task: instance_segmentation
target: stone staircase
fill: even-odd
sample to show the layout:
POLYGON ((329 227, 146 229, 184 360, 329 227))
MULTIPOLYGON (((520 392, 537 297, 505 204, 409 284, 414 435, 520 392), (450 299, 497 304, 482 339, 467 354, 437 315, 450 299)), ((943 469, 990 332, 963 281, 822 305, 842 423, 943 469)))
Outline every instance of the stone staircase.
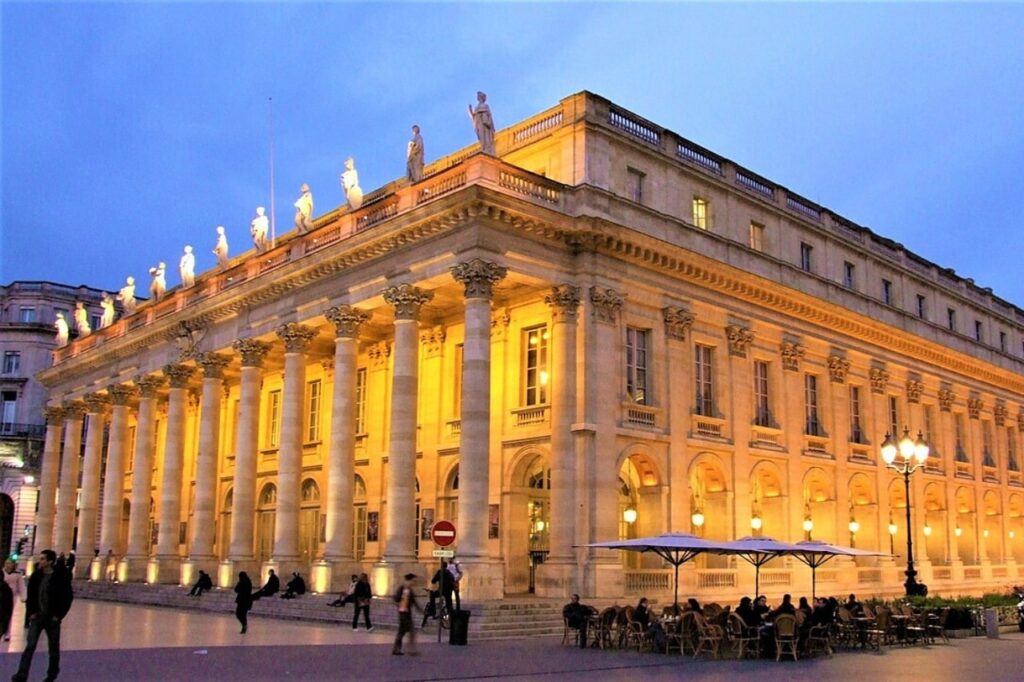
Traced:
MULTIPOLYGON (((516 597, 498 601, 475 603, 464 602, 462 607, 471 611, 469 639, 505 639, 562 635, 561 602, 529 597, 516 597)), ((175 608, 233 615, 235 594, 230 590, 214 589, 197 598, 188 596, 188 588, 172 585, 155 585, 79 580, 73 581, 76 598, 175 608)), ((354 607, 333 608, 326 605, 335 595, 307 594, 292 600, 283 600, 276 596, 255 601, 250 616, 324 623, 336 623, 340 627, 350 627, 354 607)), ((397 611, 391 599, 375 597, 371 609, 371 619, 374 627, 397 629, 397 611)), ((421 636, 436 637, 436 622, 429 621, 421 636)))

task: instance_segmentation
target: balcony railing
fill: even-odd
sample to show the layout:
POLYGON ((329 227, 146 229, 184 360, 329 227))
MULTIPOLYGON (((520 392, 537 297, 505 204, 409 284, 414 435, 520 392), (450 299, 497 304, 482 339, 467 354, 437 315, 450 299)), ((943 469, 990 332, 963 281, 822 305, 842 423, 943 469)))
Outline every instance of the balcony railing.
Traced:
POLYGON ((692 426, 691 437, 707 438, 714 439, 723 439, 724 429, 726 424, 726 420, 713 417, 693 414, 691 420, 692 426))
POLYGON ((964 576, 965 580, 980 580, 982 576, 981 569, 980 567, 964 567, 964 576))
POLYGON ((751 430, 751 446, 759 447, 781 448, 783 441, 782 430, 765 426, 753 426, 751 430))
POLYGON ((862 567, 857 569, 858 575, 858 583, 860 584, 881 582, 882 576, 881 568, 864 568, 862 567))
POLYGON ((933 566, 932 573, 933 579, 940 580, 948 580, 952 579, 952 570, 950 567, 938 566, 933 566))
POLYGON ((735 588, 737 584, 737 578, 735 569, 699 569, 697 572, 697 585, 699 589, 712 589, 735 588))
POLYGON ((637 595, 645 595, 649 593, 661 593, 666 594, 672 591, 672 585, 673 571, 669 569, 644 569, 640 570, 624 570, 625 588, 626 594, 637 595))
POLYGON ((519 427, 533 425, 541 424, 547 421, 549 406, 545 405, 513 409, 512 412, 515 418, 515 426, 519 427))
POLYGON ((0 423, 0 435, 14 437, 36 439, 42 439, 45 435, 46 425, 32 424, 6 423, 0 423))
POLYGON ((762 586, 788 586, 792 584, 792 571, 789 569, 766 569, 761 569, 760 578, 760 582, 762 586))
POLYGON ((656 419, 659 409, 649 406, 632 403, 628 403, 623 406, 625 417, 625 422, 630 425, 651 428, 656 427, 656 419))
POLYGON ((805 454, 808 454, 820 457, 831 457, 828 451, 829 437, 814 435, 805 435, 805 454))

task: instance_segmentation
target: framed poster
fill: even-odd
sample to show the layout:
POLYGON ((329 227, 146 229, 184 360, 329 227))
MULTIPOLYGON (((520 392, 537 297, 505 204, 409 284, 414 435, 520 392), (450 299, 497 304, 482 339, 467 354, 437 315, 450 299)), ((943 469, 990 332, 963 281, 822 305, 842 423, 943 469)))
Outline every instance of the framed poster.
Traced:
POLYGON ((179 523, 179 544, 185 544, 187 541, 187 533, 188 523, 184 521, 179 523))
POLYGON ((499 538, 499 524, 500 504, 490 504, 488 508, 488 539, 495 539, 499 538))
POLYGON ((422 510, 421 527, 421 540, 431 540, 431 529, 434 522, 434 509, 431 508, 427 508, 422 510))
POLYGON ((375 511, 367 512, 367 525, 366 538, 367 542, 378 542, 379 524, 379 512, 375 511))

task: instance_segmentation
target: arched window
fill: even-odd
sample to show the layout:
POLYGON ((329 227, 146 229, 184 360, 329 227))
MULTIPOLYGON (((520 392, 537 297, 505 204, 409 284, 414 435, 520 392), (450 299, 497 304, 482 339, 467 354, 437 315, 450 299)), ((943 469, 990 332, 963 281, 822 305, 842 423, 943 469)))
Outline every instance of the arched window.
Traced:
POLYGON ((277 487, 272 483, 267 483, 261 491, 259 499, 259 506, 263 507, 276 505, 277 495, 277 487))
POLYGON ((315 480, 311 479, 307 479, 303 481, 301 491, 301 499, 303 503, 320 502, 320 492, 319 487, 315 480))
POLYGON ((233 488, 229 489, 224 498, 223 511, 228 512, 232 510, 233 506, 233 488))

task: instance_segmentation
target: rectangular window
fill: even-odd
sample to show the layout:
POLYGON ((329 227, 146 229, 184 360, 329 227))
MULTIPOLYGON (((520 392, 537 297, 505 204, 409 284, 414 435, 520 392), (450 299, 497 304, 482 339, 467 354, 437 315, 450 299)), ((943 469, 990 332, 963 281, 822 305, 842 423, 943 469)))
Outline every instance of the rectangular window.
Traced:
POLYGON ((356 404, 356 417, 355 432, 358 434, 366 433, 366 408, 367 386, 367 372, 366 368, 361 368, 357 370, 356 379, 356 392, 355 396, 356 404))
POLYGON ((999 333, 999 343, 1000 351, 1005 353, 1007 350, 1007 336, 1005 332, 1001 331, 999 333))
POLYGON ((644 330, 628 327, 626 337, 626 378, 628 399, 632 402, 643 405, 649 405, 648 382, 648 364, 649 330, 644 330))
POLYGON ((1015 430, 1011 428, 1006 428, 1007 438, 1007 470, 1016 472, 1019 471, 1019 465, 1017 460, 1016 447, 1016 434, 1015 430))
POLYGON ((307 414, 306 429, 306 442, 315 442, 320 440, 319 428, 320 424, 321 394, 322 384, 320 379, 307 382, 306 399, 307 414))
POLYGON ((974 328, 975 330, 975 337, 976 341, 981 342, 983 341, 983 323, 979 320, 975 320, 974 328))
POLYGON ((850 390, 851 439, 852 443, 865 443, 864 437, 861 410, 861 398, 860 387, 851 385, 850 390))
POLYGON ((964 424, 964 415, 958 412, 954 417, 955 442, 956 452, 956 460, 965 462, 968 461, 966 453, 965 431, 964 424))
POLYGON ((17 373, 20 369, 20 351, 5 351, 3 359, 3 374, 12 374, 17 373))
POLYGON ((642 172, 633 168, 628 168, 627 171, 629 198, 638 203, 642 203, 643 199, 643 189, 645 174, 642 172))
POLYGON ((923 319, 927 317, 926 296, 919 294, 916 296, 917 312, 917 316, 923 319))
POLYGON ((1 429, 6 433, 12 429, 9 425, 16 423, 17 407, 17 393, 14 391, 3 391, 0 395, 0 424, 5 428, 1 429))
POLYGON ((892 305, 892 282, 886 279, 882 279, 881 298, 882 302, 887 305, 892 305))
POLYGON ((844 270, 843 283, 844 287, 851 289, 855 288, 855 265, 847 261, 844 264, 844 270))
POLYGON ((993 447, 992 448, 993 441, 992 426, 991 422, 986 420, 982 422, 983 450, 983 465, 995 468, 996 464, 994 460, 993 447))
POLYGON ((923 412, 924 423, 923 436, 926 443, 930 444, 931 455, 929 460, 934 467, 939 460, 937 449, 935 445, 934 433, 935 434, 933 425, 934 421, 934 407, 931 405, 923 405, 923 412))
POLYGON ((947 325, 949 330, 953 331, 957 331, 956 313, 955 309, 951 308, 947 308, 947 325))
POLYGON ((763 240, 765 227, 761 224, 751 221, 749 228, 749 245, 751 249, 761 252, 764 248, 763 240))
POLYGON ((761 361, 755 361, 754 366, 755 423, 756 426, 773 427, 770 409, 769 378, 769 363, 761 361))
POLYGON ((714 416, 714 394, 713 361, 714 348, 697 344, 695 348, 695 387, 696 391, 695 414, 703 416, 714 416))
POLYGON ((710 217, 709 213, 710 205, 709 201, 703 198, 698 197, 694 197, 692 204, 693 218, 693 224, 697 227, 704 230, 709 229, 710 217))
POLYGON ((100 323, 101 319, 100 315, 94 314, 90 314, 90 326, 92 330, 96 330, 100 328, 100 323))
POLYGON ((898 441, 901 436, 901 431, 899 427, 900 418, 899 420, 898 399, 894 396, 889 396, 888 401, 889 425, 890 433, 892 436, 894 441, 898 441))
POLYGON ((268 398, 267 429, 265 442, 267 448, 276 448, 279 444, 281 408, 281 390, 270 391, 268 398))
POLYGON ((547 349, 549 334, 546 326, 542 326, 524 330, 523 392, 523 405, 528 406, 547 404, 548 373, 547 366, 547 349))
POLYGON ((21 307, 19 311, 19 321, 23 323, 31 323, 35 322, 36 316, 36 309, 33 307, 21 307))
POLYGON ((812 374, 805 374, 805 434, 817 436, 821 434, 821 427, 819 418, 817 376, 812 374))
POLYGON ((800 263, 801 269, 807 272, 812 272, 812 257, 813 247, 809 244, 805 242, 801 242, 800 247, 800 263))

